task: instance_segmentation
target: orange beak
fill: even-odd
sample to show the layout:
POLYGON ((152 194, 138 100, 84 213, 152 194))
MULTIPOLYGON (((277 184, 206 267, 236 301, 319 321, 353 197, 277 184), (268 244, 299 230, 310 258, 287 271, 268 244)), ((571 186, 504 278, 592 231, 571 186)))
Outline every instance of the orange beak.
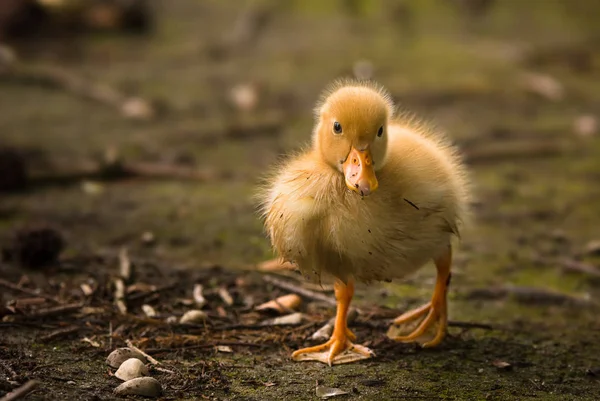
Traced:
POLYGON ((345 177, 345 181, 348 188, 358 193, 362 196, 368 196, 378 188, 378 184, 373 165, 372 155, 369 149, 362 151, 357 150, 353 146, 346 160, 343 164, 343 170, 345 177))

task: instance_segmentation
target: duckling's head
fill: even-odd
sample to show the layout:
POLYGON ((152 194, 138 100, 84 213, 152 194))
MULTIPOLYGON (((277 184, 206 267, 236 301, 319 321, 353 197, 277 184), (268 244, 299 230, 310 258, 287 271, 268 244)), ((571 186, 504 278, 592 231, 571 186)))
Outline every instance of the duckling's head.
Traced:
POLYGON ((323 160, 344 175, 347 187, 363 196, 369 195, 379 187, 375 172, 384 166, 387 147, 388 120, 393 116, 393 103, 390 96, 382 87, 370 82, 339 81, 326 91, 316 109, 317 122, 313 135, 313 146, 323 160))

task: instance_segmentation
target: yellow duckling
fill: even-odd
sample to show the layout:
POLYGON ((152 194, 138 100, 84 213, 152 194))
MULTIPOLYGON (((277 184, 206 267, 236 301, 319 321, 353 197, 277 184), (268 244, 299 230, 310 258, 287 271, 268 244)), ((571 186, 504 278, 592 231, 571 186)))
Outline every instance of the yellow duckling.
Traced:
POLYGON ((447 290, 450 280, 451 256, 451 237, 459 234, 459 228, 467 213, 469 194, 466 172, 454 148, 444 139, 413 120, 395 116, 393 102, 385 89, 372 82, 338 81, 327 90, 315 110, 317 122, 313 132, 311 148, 294 157, 278 168, 262 195, 262 207, 266 227, 272 243, 279 255, 297 265, 305 277, 319 283, 322 273, 334 276, 337 308, 334 330, 329 341, 324 344, 295 351, 292 355, 293 360, 316 360, 329 364, 345 363, 372 357, 374 353, 365 346, 354 344, 355 336, 347 327, 347 315, 354 291, 354 282, 387 281, 409 275, 432 259, 437 269, 437 279, 432 301, 397 318, 393 324, 419 324, 412 333, 394 339, 403 342, 419 341, 425 348, 439 344, 445 336, 447 321, 447 290), (425 342, 420 341, 429 329, 434 329, 433 338, 425 342))

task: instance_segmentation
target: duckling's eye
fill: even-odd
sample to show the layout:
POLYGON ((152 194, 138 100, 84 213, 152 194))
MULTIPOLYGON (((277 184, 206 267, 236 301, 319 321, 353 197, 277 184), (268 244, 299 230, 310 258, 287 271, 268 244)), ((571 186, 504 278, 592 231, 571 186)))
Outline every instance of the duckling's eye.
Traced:
POLYGON ((342 132, 342 127, 340 123, 336 121, 333 125, 333 132, 336 134, 341 134, 342 132))
POLYGON ((383 135, 383 127, 384 126, 380 127, 378 131, 377 136, 380 137, 383 135))

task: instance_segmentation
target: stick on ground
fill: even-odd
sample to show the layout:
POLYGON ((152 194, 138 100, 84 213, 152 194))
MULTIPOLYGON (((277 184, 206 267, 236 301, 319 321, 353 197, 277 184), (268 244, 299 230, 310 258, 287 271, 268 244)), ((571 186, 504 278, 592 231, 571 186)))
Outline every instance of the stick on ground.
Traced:
POLYGON ((39 293, 35 290, 23 288, 15 284, 3 279, 0 279, 0 286, 4 287, 11 290, 36 297, 44 298, 46 300, 56 303, 61 303, 56 298, 43 294, 39 293))
POLYGON ((20 387, 5 395, 0 401, 14 401, 20 399, 24 397, 28 394, 35 389, 39 382, 35 380, 30 380, 20 387))

